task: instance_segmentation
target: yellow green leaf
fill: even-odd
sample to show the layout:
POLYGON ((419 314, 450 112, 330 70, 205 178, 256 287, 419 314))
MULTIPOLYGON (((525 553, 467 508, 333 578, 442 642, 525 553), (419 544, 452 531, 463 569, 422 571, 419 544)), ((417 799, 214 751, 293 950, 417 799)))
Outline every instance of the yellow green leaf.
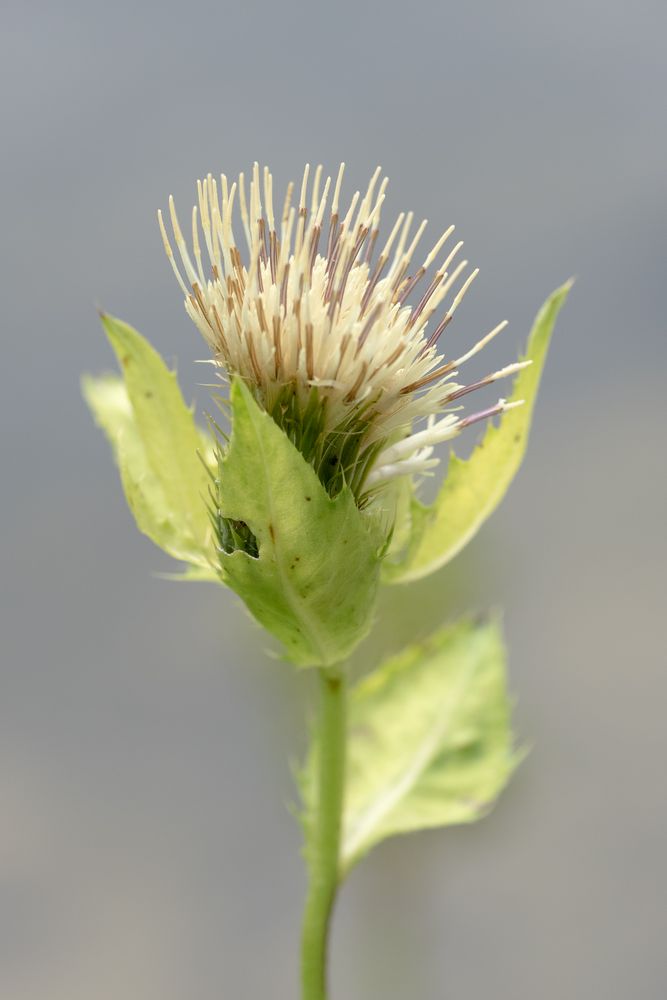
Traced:
POLYGON ((209 479, 198 454, 205 450, 204 440, 195 423, 192 412, 184 402, 175 376, 148 342, 126 323, 104 315, 103 325, 119 361, 123 376, 85 377, 82 384, 84 396, 97 421, 109 438, 119 467, 126 497, 140 530, 175 558, 194 564, 207 573, 215 556, 206 502, 209 479))
POLYGON ((412 530, 409 541, 402 554, 385 560, 382 579, 390 583, 401 583, 421 578, 446 564, 471 540, 485 521, 499 505, 519 468, 526 450, 532 415, 551 336, 557 316, 566 299, 572 283, 568 281, 549 297, 536 317, 522 360, 533 361, 516 376, 510 400, 523 400, 525 405, 505 411, 497 427, 490 423, 482 440, 466 461, 451 453, 447 474, 435 502, 425 507, 414 497, 411 506, 412 530))
POLYGON ((505 673, 505 653, 498 621, 479 622, 465 621, 442 629, 422 643, 414 644, 388 661, 361 682, 350 695, 346 793, 343 823, 341 866, 344 872, 379 841, 394 835, 429 828, 471 822, 487 814, 519 759, 513 748, 505 673))

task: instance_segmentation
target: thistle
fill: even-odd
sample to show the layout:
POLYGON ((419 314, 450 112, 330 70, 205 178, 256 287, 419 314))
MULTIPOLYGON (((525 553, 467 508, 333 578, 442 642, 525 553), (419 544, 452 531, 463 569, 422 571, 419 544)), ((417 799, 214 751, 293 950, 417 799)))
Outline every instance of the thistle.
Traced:
POLYGON ((333 189, 327 226, 324 222, 333 180, 328 177, 320 193, 322 167, 317 168, 309 194, 309 166, 303 171, 298 208, 292 205, 293 183, 288 186, 276 227, 272 173, 255 165, 247 199, 244 174, 230 186, 224 174, 218 183, 211 175, 197 184, 198 204, 192 209, 192 254, 186 245, 172 200, 169 205, 173 239, 181 262, 177 263, 161 212, 158 217, 166 252, 185 297, 185 309, 212 350, 215 364, 226 375, 239 377, 312 466, 332 497, 348 484, 360 507, 370 501, 384 484, 400 476, 418 476, 437 465, 433 446, 454 437, 471 424, 520 404, 501 399, 492 407, 463 417, 453 405, 473 391, 519 371, 531 361, 514 363, 469 385, 456 383, 460 368, 507 326, 503 321, 458 359, 445 360, 439 341, 479 271, 466 275, 467 260, 457 261, 463 242, 450 246, 454 225, 445 230, 418 267, 410 270, 426 226, 425 220, 413 232, 413 213, 400 213, 383 245, 380 240, 380 217, 388 178, 379 183, 380 167, 374 174, 362 199, 357 191, 344 215, 339 208, 344 166, 339 169, 333 189), (247 252, 246 264, 234 237, 234 214, 237 201, 247 252), (200 230, 210 266, 204 268, 200 230))
POLYGON ((507 325, 501 322, 459 357, 451 357, 444 333, 474 279, 449 226, 422 259, 416 255, 426 224, 414 227, 412 213, 400 214, 385 239, 380 237, 380 216, 387 183, 376 170, 364 195, 356 193, 345 211, 340 208, 344 167, 322 184, 322 169, 304 171, 297 205, 291 183, 275 219, 272 175, 255 165, 247 194, 243 173, 235 183, 209 176, 198 183, 189 250, 170 198, 171 237, 159 212, 163 243, 185 298, 185 309, 206 340, 218 379, 212 389, 225 416, 200 429, 160 355, 130 326, 105 315, 103 323, 124 375, 84 380, 84 395, 114 448, 126 496, 139 528, 187 567, 186 578, 220 581, 238 593, 254 617, 283 644, 286 657, 298 666, 314 668, 321 696, 312 745, 299 779, 309 881, 302 936, 302 1000, 323 1000, 327 995, 327 941, 335 894, 350 869, 374 846, 396 833, 475 820, 490 809, 516 764, 500 628, 496 619, 472 619, 448 626, 379 665, 348 693, 346 659, 371 628, 378 586, 416 580, 447 563, 463 548, 502 499, 525 453, 532 411, 555 319, 569 289, 569 282, 552 294, 537 316, 523 359, 474 381, 460 379, 461 368, 507 325), (434 447, 488 418, 483 441, 464 462, 453 454, 434 504, 425 507, 418 498, 420 480, 437 466, 434 447), (510 397, 469 412, 462 408, 468 395, 514 374, 510 397), (240 251, 233 230, 240 224, 247 252, 240 251))

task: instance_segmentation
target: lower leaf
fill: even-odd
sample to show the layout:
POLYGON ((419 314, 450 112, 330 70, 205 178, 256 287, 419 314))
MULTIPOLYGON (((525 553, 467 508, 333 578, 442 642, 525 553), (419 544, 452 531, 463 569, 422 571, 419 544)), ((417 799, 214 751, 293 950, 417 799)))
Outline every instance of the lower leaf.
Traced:
POLYGON ((342 867, 343 873, 375 845, 392 835, 434 827, 471 822, 488 813, 519 759, 513 747, 505 672, 505 654, 499 622, 494 619, 480 622, 466 621, 440 630, 424 642, 407 648, 364 679, 350 695, 347 761, 347 784, 343 824, 342 867))

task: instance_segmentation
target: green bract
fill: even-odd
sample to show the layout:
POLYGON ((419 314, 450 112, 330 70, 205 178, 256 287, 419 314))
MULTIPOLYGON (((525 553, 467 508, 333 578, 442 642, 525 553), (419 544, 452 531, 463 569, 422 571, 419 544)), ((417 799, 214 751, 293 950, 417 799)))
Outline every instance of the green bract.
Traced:
POLYGON ((231 389, 232 429, 231 444, 220 465, 218 505, 222 516, 246 524, 257 538, 258 558, 241 550, 219 553, 224 579, 244 600, 255 617, 285 644, 290 659, 298 665, 332 665, 344 659, 370 628, 378 583, 381 551, 386 535, 378 519, 357 509, 353 495, 347 486, 332 500, 314 471, 268 414, 261 410, 241 380, 235 380, 231 389))
POLYGON ((116 376, 83 379, 84 395, 96 419, 109 438, 119 467, 126 498, 140 530, 173 557, 209 571, 215 555, 212 546, 212 531, 202 497, 206 495, 209 479, 197 453, 204 447, 202 437, 181 394, 175 373, 170 372, 159 355, 139 333, 126 324, 109 316, 102 316, 102 323, 123 371, 123 382, 116 376))
POLYGON ((502 500, 521 463, 526 449, 533 409, 552 333, 559 310, 564 303, 572 283, 568 281, 549 297, 536 317, 522 360, 531 360, 532 364, 520 372, 514 383, 511 400, 524 400, 524 405, 503 414, 498 426, 489 425, 481 443, 477 446, 468 460, 461 460, 451 452, 447 475, 434 503, 426 507, 413 496, 410 509, 411 530, 405 550, 394 559, 384 561, 383 578, 388 583, 400 583, 418 579, 442 567, 463 549, 502 500))
MULTIPOLYGON (((341 851, 342 875, 373 846, 395 834, 474 821, 487 812, 506 783, 519 758, 513 747, 505 673, 505 653, 498 621, 465 622, 442 629, 422 643, 415 644, 387 661, 350 692, 348 715, 347 772, 341 851)), ((313 794, 318 748, 317 732, 303 781, 306 831, 312 821, 313 794)))

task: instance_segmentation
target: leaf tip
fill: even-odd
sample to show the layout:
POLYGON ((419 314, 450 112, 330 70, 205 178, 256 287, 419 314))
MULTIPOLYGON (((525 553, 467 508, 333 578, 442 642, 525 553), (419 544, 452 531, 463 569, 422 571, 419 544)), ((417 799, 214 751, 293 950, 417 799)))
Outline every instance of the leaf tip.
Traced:
POLYGON ((547 300, 547 302, 557 300, 562 304, 565 301, 577 279, 577 275, 572 275, 554 290, 547 300))

